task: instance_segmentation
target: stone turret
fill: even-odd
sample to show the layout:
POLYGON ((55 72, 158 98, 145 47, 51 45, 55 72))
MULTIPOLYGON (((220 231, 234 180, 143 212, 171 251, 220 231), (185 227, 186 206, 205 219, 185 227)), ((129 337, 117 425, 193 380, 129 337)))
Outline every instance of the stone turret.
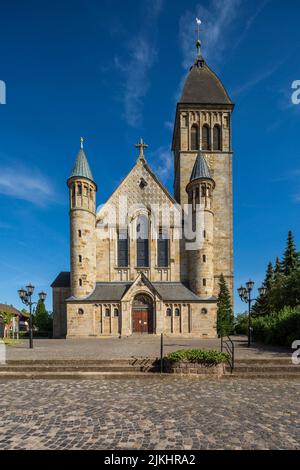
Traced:
POLYGON ((81 138, 81 147, 77 156, 74 167, 70 176, 67 181, 70 195, 69 201, 70 209, 70 250, 71 272, 71 295, 77 298, 84 298, 93 291, 96 281, 96 195, 97 187, 94 181, 83 147, 83 138, 81 138))
POLYGON ((186 189, 188 195, 189 209, 191 211, 193 230, 196 234, 196 240, 194 249, 188 251, 188 267, 190 288, 196 294, 202 298, 209 298, 213 296, 214 290, 214 223, 213 200, 213 191, 215 188, 215 183, 211 176, 208 166, 204 157, 200 151, 197 156, 189 182, 186 189))

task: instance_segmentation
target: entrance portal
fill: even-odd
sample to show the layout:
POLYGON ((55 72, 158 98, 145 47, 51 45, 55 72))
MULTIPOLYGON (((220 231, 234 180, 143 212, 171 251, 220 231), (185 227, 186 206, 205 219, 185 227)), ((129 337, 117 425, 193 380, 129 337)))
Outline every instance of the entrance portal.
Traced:
POLYGON ((153 334, 153 304, 151 299, 149 296, 142 294, 136 296, 133 302, 132 309, 132 333, 144 333, 153 334))

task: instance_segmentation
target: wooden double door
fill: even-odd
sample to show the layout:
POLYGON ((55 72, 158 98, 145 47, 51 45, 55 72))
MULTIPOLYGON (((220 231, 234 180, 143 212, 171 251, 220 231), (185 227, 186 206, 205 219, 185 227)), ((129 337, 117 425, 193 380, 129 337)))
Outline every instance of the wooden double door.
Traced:
POLYGON ((153 332, 153 318, 152 309, 150 308, 139 308, 137 309, 133 309, 132 314, 132 332, 135 333, 143 333, 152 334, 153 332))

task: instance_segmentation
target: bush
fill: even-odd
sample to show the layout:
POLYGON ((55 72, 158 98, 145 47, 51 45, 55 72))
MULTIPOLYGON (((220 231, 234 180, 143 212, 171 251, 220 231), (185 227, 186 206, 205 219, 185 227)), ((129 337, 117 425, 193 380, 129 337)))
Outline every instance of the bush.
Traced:
POLYGON ((167 355, 167 359, 172 362, 178 362, 186 360, 186 361, 214 365, 227 362, 229 358, 227 354, 214 350, 189 349, 184 350, 177 350, 179 351, 172 352, 167 355))
POLYGON ((234 321, 234 333, 237 334, 243 335, 248 333, 248 314, 246 313, 242 313, 244 314, 238 314, 234 321))
POLYGON ((290 347, 292 342, 297 339, 300 339, 300 307, 294 308, 286 307, 278 313, 265 317, 254 318, 252 322, 254 340, 274 345, 290 347))

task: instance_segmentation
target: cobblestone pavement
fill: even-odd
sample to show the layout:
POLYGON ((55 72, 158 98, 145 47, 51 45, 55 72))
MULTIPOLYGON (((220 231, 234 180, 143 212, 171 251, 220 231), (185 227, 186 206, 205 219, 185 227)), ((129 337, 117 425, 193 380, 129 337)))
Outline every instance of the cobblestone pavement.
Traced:
MULTIPOLYGON (((160 353, 160 336, 137 335, 122 339, 114 338, 63 339, 34 339, 34 349, 30 350, 28 347, 28 340, 22 340, 17 347, 10 346, 6 348, 7 359, 11 360, 24 359, 103 359, 146 356, 151 357, 158 357, 160 353)), ((237 358, 252 357, 268 357, 291 356, 291 350, 263 345, 253 344, 251 348, 247 348, 247 341, 246 337, 233 337, 235 345, 235 354, 237 358)), ((171 337, 164 337, 164 352, 166 353, 182 348, 193 348, 220 349, 220 339, 214 339, 181 338, 171 337)))
POLYGON ((0 449, 179 449, 300 449, 300 382, 243 381, 229 382, 217 382, 156 377, 152 379, 118 379, 91 381, 51 381, 34 380, 0 381, 0 449))

